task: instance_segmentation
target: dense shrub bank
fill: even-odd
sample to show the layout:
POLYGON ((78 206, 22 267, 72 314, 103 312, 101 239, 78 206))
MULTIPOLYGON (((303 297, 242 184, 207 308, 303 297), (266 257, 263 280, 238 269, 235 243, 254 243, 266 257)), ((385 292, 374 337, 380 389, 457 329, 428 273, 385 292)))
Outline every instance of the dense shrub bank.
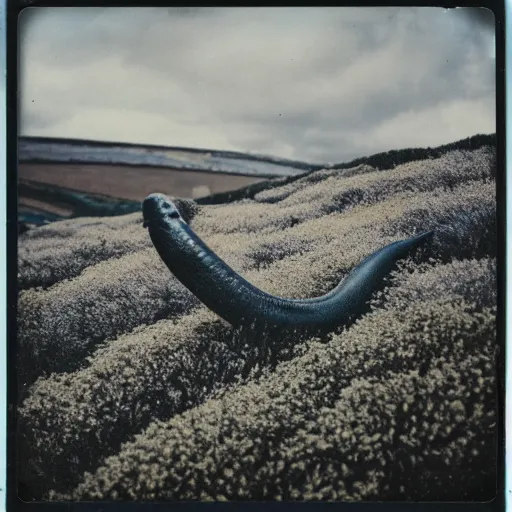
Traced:
POLYGON ((326 293, 368 254, 388 243, 432 228, 436 231, 432 245, 402 263, 372 299, 370 311, 351 326, 320 339, 297 339, 293 348, 271 339, 271 359, 261 359, 262 341, 238 334, 204 307, 169 273, 152 247, 138 213, 122 217, 67 221, 30 231, 20 240, 20 281, 24 283, 19 302, 19 362, 23 399, 18 411, 21 450, 20 487, 23 499, 193 499, 460 500, 488 500, 494 496, 496 416, 495 318, 496 312, 496 204, 494 148, 485 136, 446 150, 391 154, 389 162, 370 158, 343 169, 323 169, 260 191, 249 198, 227 204, 198 206, 188 201, 191 226, 226 262, 263 290, 286 297, 309 297, 326 293))

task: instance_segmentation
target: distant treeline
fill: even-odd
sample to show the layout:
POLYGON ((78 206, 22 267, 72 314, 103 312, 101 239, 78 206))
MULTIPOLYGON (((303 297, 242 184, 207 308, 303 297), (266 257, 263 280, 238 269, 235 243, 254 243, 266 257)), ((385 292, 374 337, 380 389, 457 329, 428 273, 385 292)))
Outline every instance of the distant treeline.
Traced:
MULTIPOLYGON (((345 163, 329 166, 330 169, 348 169, 363 164, 371 166, 378 170, 384 171, 405 163, 413 161, 437 158, 452 150, 473 150, 485 146, 496 146, 496 134, 478 134, 467 138, 434 148, 409 148, 378 153, 368 157, 360 157, 345 163)), ((262 191, 293 182, 316 171, 317 169, 295 176, 275 179, 256 183, 234 191, 224 192, 197 199, 196 202, 200 204, 217 204, 228 203, 247 198, 253 199, 256 194, 262 191)))

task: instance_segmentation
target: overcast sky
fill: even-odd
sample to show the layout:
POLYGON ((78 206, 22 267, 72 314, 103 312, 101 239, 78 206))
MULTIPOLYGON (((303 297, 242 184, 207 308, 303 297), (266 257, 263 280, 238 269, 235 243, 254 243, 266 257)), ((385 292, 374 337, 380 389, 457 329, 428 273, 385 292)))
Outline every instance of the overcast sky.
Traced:
POLYGON ((439 145, 479 133, 495 132, 495 80, 494 19, 491 12, 483 9, 401 8, 323 8, 32 8, 24 11, 20 19, 20 134, 248 151, 319 163, 344 161, 390 149, 439 145))

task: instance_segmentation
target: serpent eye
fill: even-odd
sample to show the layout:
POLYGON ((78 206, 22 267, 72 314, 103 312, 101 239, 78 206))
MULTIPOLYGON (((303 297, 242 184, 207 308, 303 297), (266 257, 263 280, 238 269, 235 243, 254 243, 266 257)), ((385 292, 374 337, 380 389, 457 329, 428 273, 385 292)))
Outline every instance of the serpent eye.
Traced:
POLYGON ((168 217, 173 218, 180 218, 180 214, 177 210, 173 210, 167 213, 167 215, 168 217))

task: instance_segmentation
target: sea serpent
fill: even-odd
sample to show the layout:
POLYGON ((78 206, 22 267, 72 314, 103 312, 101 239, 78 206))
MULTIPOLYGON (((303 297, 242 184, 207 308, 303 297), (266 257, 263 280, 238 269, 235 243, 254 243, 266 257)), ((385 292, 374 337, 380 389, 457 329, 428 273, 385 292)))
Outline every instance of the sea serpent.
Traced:
POLYGON ((374 252, 355 267, 341 283, 325 295, 309 299, 288 299, 274 296, 260 290, 240 276, 211 250, 184 221, 174 203, 163 194, 151 194, 142 203, 144 226, 148 228, 151 239, 162 260, 179 281, 193 293, 201 302, 234 327, 248 327, 257 331, 291 330, 312 333, 327 333, 342 325, 346 325, 365 312, 372 294, 382 285, 384 279, 394 267, 398 260, 407 256, 433 235, 433 230, 408 239, 394 242, 374 252))

